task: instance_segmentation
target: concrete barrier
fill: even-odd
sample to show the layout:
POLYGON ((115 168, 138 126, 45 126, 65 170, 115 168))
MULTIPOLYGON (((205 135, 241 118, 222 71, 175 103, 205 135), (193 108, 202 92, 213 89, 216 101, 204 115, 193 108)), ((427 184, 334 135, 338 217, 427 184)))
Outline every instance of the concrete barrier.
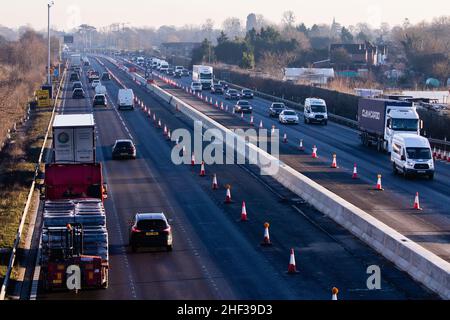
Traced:
MULTIPOLYGON (((266 163, 275 163, 279 165, 277 173, 272 176, 285 187, 301 197, 319 211, 331 218, 393 263, 400 269, 408 273, 412 278, 421 283, 444 299, 450 299, 450 264, 433 253, 407 238, 398 232, 347 201, 318 184, 251 143, 245 143, 248 148, 258 153, 259 157, 264 159, 266 163)), ((148 84, 146 88, 175 108, 177 104, 180 111, 195 121, 201 121, 205 129, 213 128, 218 129, 225 134, 231 134, 235 136, 236 141, 241 138, 227 128, 201 113, 181 100, 153 84, 148 84)))

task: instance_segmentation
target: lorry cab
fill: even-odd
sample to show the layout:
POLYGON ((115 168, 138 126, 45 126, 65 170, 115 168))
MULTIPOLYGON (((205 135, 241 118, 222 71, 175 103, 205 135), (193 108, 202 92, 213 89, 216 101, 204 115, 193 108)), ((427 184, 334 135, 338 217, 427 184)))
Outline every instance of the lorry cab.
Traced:
POLYGON ((162 61, 160 65, 159 71, 163 73, 166 73, 167 72, 169 68, 169 64, 165 61, 162 61))
POLYGON ((315 122, 320 124, 327 125, 328 118, 326 102, 322 99, 314 98, 306 98, 304 105, 304 122, 307 124, 315 122))
POLYGON ((432 157, 432 151, 428 139, 413 133, 400 133, 394 135, 392 141, 392 145, 391 160, 394 174, 401 173, 406 177, 413 175, 422 175, 427 176, 431 179, 434 179, 434 161, 432 157))

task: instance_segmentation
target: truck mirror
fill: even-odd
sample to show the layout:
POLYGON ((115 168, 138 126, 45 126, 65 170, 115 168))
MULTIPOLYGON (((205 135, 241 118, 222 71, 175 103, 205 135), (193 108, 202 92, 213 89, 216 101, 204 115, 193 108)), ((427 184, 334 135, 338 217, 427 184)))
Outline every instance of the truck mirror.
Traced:
POLYGON ((420 120, 420 129, 422 130, 424 126, 423 121, 424 120, 420 120))
POLYGON ((406 157, 403 155, 402 154, 401 159, 402 161, 406 161, 406 157))

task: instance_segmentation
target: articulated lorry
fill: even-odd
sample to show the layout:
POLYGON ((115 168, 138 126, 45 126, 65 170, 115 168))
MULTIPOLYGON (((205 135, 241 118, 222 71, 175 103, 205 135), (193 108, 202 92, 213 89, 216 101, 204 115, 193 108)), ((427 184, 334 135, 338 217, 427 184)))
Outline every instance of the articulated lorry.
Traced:
POLYGON ((192 76, 192 80, 195 82, 201 82, 203 91, 204 90, 208 90, 212 87, 214 78, 213 75, 213 67, 204 65, 194 65, 193 68, 192 76))
POLYGON ((412 102, 386 99, 378 99, 360 98, 358 108, 358 127, 360 131, 360 138, 362 143, 367 146, 375 145, 378 151, 382 151, 390 153, 392 150, 392 140, 395 134, 400 133, 412 133, 420 136, 420 119, 415 107, 412 102))
MULTIPOLYGON (((107 191, 103 179, 101 163, 96 163, 93 157, 94 151, 87 152, 92 156, 76 158, 76 147, 62 148, 55 144, 53 163, 46 164, 44 183, 41 193, 43 200, 43 227, 41 237, 41 253, 40 258, 42 283, 45 290, 60 289, 67 289, 66 285, 68 268, 75 265, 80 268, 80 275, 81 289, 94 288, 108 288, 109 257, 108 248, 108 232, 106 226, 106 212, 103 200, 107 198, 107 191)), ((75 141, 67 131, 80 129, 78 125, 80 119, 93 117, 91 115, 62 115, 54 124, 54 138, 73 145, 75 141), (77 118, 78 122, 72 124, 72 129, 69 124, 77 118), (61 123, 66 124, 62 130, 61 123)), ((94 138, 94 132, 93 128, 80 134, 80 138, 83 142, 84 148, 88 149, 87 140, 91 149, 95 149, 94 138)), ((87 150, 83 150, 82 154, 86 154, 87 150)))

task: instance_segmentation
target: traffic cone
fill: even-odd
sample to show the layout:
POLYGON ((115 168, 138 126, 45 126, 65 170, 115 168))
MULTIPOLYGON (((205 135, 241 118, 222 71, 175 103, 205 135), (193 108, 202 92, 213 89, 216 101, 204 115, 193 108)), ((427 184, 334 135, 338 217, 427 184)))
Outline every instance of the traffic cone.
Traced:
POLYGON ((210 100, 210 104, 213 105, 213 100, 211 96, 210 100))
POLYGON ((447 161, 448 160, 447 153, 445 150, 443 153, 442 160, 447 161))
POLYGON ((338 288, 334 287, 332 289, 332 299, 330 300, 336 301, 334 300, 338 300, 337 296, 339 292, 338 288))
POLYGON ((288 140, 287 135, 285 132, 283 139, 283 143, 288 143, 288 140))
POLYGON ((312 158, 318 158, 317 152, 317 148, 315 144, 312 149, 313 150, 312 153, 312 158))
POLYGON ((164 125, 163 134, 165 136, 167 136, 168 130, 166 125, 164 125))
POLYGON ((205 176, 205 164, 203 160, 201 164, 200 176, 203 177, 205 176))
POLYGON ((331 168, 337 168, 337 158, 336 154, 333 154, 333 160, 331 166, 331 168))
POLYGON ((226 204, 230 204, 232 202, 231 197, 231 193, 230 186, 227 186, 227 189, 225 202, 226 204))
POLYGON ((167 140, 171 140, 171 132, 169 128, 167 134, 166 138, 167 140))
POLYGON ((228 112, 229 109, 227 104, 226 106, 226 110, 224 111, 228 112))
POLYGON ((436 147, 434 147, 433 150, 433 158, 436 158, 436 147))
POLYGON ((193 151, 191 158, 191 166, 195 166, 195 155, 193 151))
POLYGON ((217 109, 219 107, 218 102, 216 99, 215 106, 217 109))
POLYGON ((290 274, 294 274, 298 273, 297 268, 296 270, 296 265, 294 249, 291 249, 290 258, 290 260, 287 273, 290 274))
POLYGON ((224 105, 222 101, 220 105, 221 110, 225 109, 224 108, 224 105))
POLYGON ((242 111, 241 113, 241 117, 243 120, 244 116, 244 113, 242 111))
POLYGON ((447 158, 447 162, 449 162, 450 164, 450 152, 449 150, 447 158))
POLYGON ((158 128, 161 128, 162 126, 161 120, 159 118, 158 123, 158 128))
POLYGON ((269 230, 270 224, 266 222, 264 225, 264 230, 265 228, 264 234, 264 238, 262 243, 260 244, 263 246, 271 246, 272 244, 270 240, 269 230))
POLYGON ((300 139, 299 148, 300 151, 304 151, 305 149, 304 145, 303 144, 303 139, 300 139))
POLYGON ((248 221, 246 207, 245 200, 242 205, 241 217, 241 221, 245 222, 248 221))
POLYGON ((184 156, 186 151, 186 147, 184 145, 182 148, 181 155, 184 156))
POLYGON ((441 149, 438 149, 437 155, 437 159, 439 159, 440 161, 441 157, 441 149))
POLYGON ((415 198, 414 203, 414 207, 412 207, 416 210, 422 210, 421 206, 420 208, 419 197, 419 192, 417 192, 415 198))
POLYGON ((218 188, 217 176, 215 173, 213 177, 212 188, 213 190, 217 190, 218 188))
POLYGON ((271 133, 272 135, 275 134, 275 125, 272 125, 271 133))
POLYGON ((378 174, 378 178, 376 188, 376 190, 382 191, 383 190, 381 181, 382 175, 380 174, 378 174))
POLYGON ((357 169, 357 165, 355 162, 353 172, 352 179, 357 179, 358 177, 357 169))
POLYGON ((254 116, 251 116, 250 119, 250 125, 253 126, 254 126, 254 116))
POLYGON ((263 129, 263 123, 261 119, 260 121, 259 128, 262 129, 263 129))

